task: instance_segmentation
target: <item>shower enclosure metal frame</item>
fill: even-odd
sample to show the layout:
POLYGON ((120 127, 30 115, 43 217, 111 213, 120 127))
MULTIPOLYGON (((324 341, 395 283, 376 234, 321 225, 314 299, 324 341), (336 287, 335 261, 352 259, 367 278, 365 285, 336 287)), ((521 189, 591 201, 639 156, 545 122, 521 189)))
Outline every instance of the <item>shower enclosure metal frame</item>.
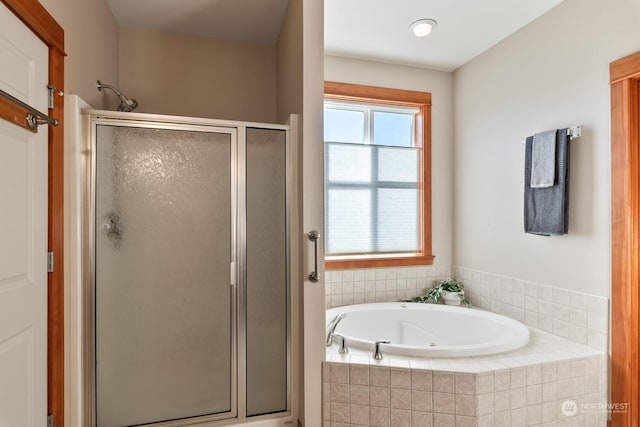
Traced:
POLYGON ((292 388, 296 382, 292 349, 299 344, 292 334, 292 291, 291 280, 296 271, 295 262, 292 258, 292 221, 294 174, 293 163, 292 138, 296 138, 297 116, 292 115, 289 120, 294 126, 149 114, 93 110, 83 110, 81 118, 84 136, 81 159, 82 182, 82 227, 81 231, 82 259, 82 350, 83 354, 82 385, 84 391, 83 418, 85 427, 95 427, 96 423, 96 335, 96 300, 95 295, 96 273, 96 221, 95 217, 96 199, 96 162, 97 126, 104 125, 168 130, 225 133, 231 135, 231 220, 232 268, 231 277, 235 279, 235 284, 231 285, 231 383, 231 412, 146 424, 150 426, 175 427, 205 423, 209 425, 230 425, 257 421, 264 422, 290 417, 298 411, 293 408, 292 388), (247 267, 246 252, 246 132, 248 128, 281 130, 285 132, 286 184, 285 196, 286 262, 286 361, 287 373, 286 411, 250 417, 246 415, 246 301, 247 267))

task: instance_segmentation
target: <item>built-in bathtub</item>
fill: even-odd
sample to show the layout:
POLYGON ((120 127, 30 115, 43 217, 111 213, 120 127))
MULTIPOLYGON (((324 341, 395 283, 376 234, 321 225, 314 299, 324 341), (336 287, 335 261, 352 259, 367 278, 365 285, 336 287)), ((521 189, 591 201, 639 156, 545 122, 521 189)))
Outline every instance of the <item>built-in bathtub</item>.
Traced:
POLYGON ((334 331, 343 337, 348 348, 374 351, 375 341, 389 341, 381 346, 382 353, 409 356, 440 357, 462 357, 488 355, 517 349, 527 344, 529 340, 529 329, 521 323, 508 317, 481 310, 435 304, 399 303, 378 303, 353 305, 334 308, 327 311, 327 326, 338 316, 342 317, 334 331))
MULTIPOLYGON (((414 304, 386 303, 338 307, 327 311, 328 322, 340 313, 347 312, 334 331, 346 338, 347 353, 339 353, 340 338, 326 348, 326 361, 323 365, 323 425, 391 426, 395 425, 426 426, 547 426, 572 425, 605 427, 607 422, 608 358, 606 353, 533 327, 527 327, 505 316, 492 317, 490 312, 424 303, 424 317, 435 315, 429 322, 429 327, 445 324, 456 329, 460 336, 447 343, 443 342, 411 354, 395 352, 407 351, 413 344, 402 344, 402 338, 408 338, 414 331, 392 335, 403 327, 389 325, 388 313, 370 310, 371 306, 387 306, 393 311, 412 313, 414 304), (491 335, 510 334, 509 329, 502 329, 503 324, 514 325, 512 321, 528 330, 528 342, 518 348, 473 356, 456 353, 452 347, 481 346, 493 340, 482 338, 488 327, 491 335), (399 342, 396 346, 383 345, 381 349, 384 357, 380 360, 374 359, 372 342, 386 339, 399 342), (427 353, 448 346, 451 353, 427 353), (485 324, 484 315, 498 324, 485 324), (349 325, 350 319, 362 326, 349 325)), ((437 336, 439 331, 425 328, 437 336)), ((428 335, 417 334, 423 341, 428 335)))

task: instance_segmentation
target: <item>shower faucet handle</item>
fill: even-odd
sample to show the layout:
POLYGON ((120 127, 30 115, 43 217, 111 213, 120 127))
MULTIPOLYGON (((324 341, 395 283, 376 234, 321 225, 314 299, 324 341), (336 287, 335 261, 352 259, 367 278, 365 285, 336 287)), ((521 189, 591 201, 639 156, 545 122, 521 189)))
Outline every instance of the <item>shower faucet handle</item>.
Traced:
POLYGON ((340 334, 334 333, 331 335, 339 340, 339 348, 338 353, 343 354, 347 354, 349 351, 346 345, 346 340, 344 336, 340 334))
POLYGON ((382 360, 383 356, 380 349, 380 345, 383 344, 388 344, 392 343, 388 340, 379 340, 375 341, 375 351, 372 357, 376 360, 382 360))

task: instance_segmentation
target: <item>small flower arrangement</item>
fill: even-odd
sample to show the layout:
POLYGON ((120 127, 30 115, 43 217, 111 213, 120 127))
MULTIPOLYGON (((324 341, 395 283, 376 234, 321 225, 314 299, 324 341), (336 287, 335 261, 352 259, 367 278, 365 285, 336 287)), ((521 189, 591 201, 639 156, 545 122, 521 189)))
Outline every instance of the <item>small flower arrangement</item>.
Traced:
POLYGON ((437 304, 441 298, 445 304, 454 305, 459 305, 463 302, 467 307, 471 307, 471 303, 467 299, 464 294, 464 286, 462 282, 460 282, 454 278, 440 281, 437 285, 430 289, 423 295, 411 299, 406 301, 407 302, 427 303, 431 300, 437 304))

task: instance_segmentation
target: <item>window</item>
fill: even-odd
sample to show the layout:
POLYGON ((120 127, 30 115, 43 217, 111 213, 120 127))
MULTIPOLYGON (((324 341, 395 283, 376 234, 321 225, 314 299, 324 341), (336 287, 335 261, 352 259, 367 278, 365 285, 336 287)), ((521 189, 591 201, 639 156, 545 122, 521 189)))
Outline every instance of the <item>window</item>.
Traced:
POLYGON ((430 105, 431 95, 427 93, 330 82, 325 82, 324 129, 325 163, 325 203, 326 269, 432 264, 434 258, 431 251, 430 126, 430 105))

